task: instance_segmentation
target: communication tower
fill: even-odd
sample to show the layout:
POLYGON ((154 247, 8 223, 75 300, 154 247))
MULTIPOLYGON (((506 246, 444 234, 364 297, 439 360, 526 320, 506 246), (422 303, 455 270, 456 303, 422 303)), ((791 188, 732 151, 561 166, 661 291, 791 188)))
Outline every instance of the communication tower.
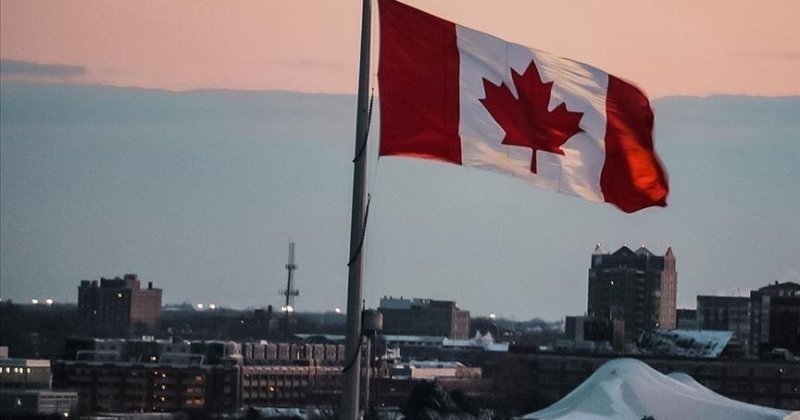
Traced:
POLYGON ((279 293, 285 297, 285 304, 281 309, 284 314, 283 321, 284 339, 288 341, 289 319, 293 311, 294 313, 294 297, 299 295, 299 290, 295 289, 293 285, 293 274, 297 267, 295 263, 295 242, 289 242, 289 258, 288 262, 285 266, 288 273, 287 284, 286 289, 281 290, 279 293))

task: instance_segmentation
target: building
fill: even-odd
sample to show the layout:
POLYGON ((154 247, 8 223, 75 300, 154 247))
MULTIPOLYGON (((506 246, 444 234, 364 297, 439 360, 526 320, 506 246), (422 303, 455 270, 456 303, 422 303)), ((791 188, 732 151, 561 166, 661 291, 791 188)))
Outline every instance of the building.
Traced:
POLYGON ((98 286, 98 281, 82 280, 78 290, 78 310, 82 321, 93 328, 93 335, 105 337, 124 337, 136 332, 145 332, 147 328, 155 327, 161 315, 162 289, 154 288, 152 282, 148 283, 147 289, 141 289, 140 282, 136 274, 125 274, 123 278, 118 277, 111 279, 101 278, 98 286))
POLYGON ((598 244, 593 254, 588 275, 588 317, 624 321, 626 342, 633 342, 642 331, 654 329, 676 329, 676 300, 677 284, 676 259, 670 246, 664 256, 656 256, 643 246, 634 252, 625 245, 612 254, 602 253, 598 244))
POLYGON ((697 298, 697 320, 698 328, 702 330, 723 331, 733 331, 732 346, 741 348, 743 353, 749 348, 750 330, 750 299, 746 297, 720 296, 709 296, 699 295, 697 298))
POLYGON ((383 315, 383 333, 387 335, 442 336, 451 339, 469 339, 469 311, 459 309, 455 302, 426 299, 410 299, 385 297, 380 300, 379 312, 383 315))
POLYGON ((238 408, 238 381, 240 370, 238 365, 209 365, 182 363, 163 365, 151 362, 115 362, 84 360, 59 360, 54 363, 54 381, 59 386, 74 389, 80 397, 78 408, 80 413, 99 412, 158 412, 204 410, 232 410, 238 408))
POLYGON ((77 393, 68 391, 54 391, 51 386, 52 380, 49 360, 6 358, 0 357, 0 416, 4 417, 44 416, 49 415, 68 416, 76 410, 78 399, 77 393))
POLYGON ((764 356, 771 353, 777 349, 787 350, 795 355, 800 355, 800 284, 789 282, 782 283, 776 282, 775 283, 750 292, 750 305, 751 309, 750 326, 750 354, 764 356))
POLYGON ((445 378, 481 378, 481 367, 468 367, 459 362, 446 362, 435 360, 429 360, 427 361, 412 361, 390 366, 388 374, 389 377, 395 379, 422 380, 435 380, 445 378))
POLYGON ((0 389, 51 389, 51 373, 49 360, 10 358, 0 358, 0 389))
POLYGON ((566 340, 558 343, 558 347, 578 351, 601 352, 620 352, 624 350, 624 321, 620 320, 615 320, 595 318, 590 318, 582 316, 567 316, 565 319, 565 336, 566 340))
POLYGON ((331 398, 323 397, 333 395, 341 388, 341 372, 344 359, 344 346, 335 344, 321 345, 260 342, 256 343, 240 343, 229 341, 177 341, 165 340, 77 339, 70 342, 64 358, 53 363, 54 382, 58 387, 74 389, 80 397, 79 413, 104 412, 230 412, 246 405, 287 404, 314 403, 316 396, 322 395, 321 401, 330 402, 331 398))
POLYGON ((694 330, 699 329, 697 309, 676 309, 676 328, 684 330, 694 330))

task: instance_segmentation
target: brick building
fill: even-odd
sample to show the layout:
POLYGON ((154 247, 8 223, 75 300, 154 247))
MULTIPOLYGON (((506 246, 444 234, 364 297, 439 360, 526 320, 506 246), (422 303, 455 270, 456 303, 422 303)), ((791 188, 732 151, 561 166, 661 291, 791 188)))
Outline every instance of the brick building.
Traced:
POLYGON ((149 328, 155 327, 161 316, 162 290, 154 287, 151 281, 146 289, 142 289, 137 274, 126 274, 121 278, 117 277, 113 279, 100 278, 99 286, 97 281, 83 280, 78 288, 78 310, 82 321, 91 326, 93 335, 104 337, 124 337, 130 335, 134 329, 149 328))
POLYGON ((310 403, 319 395, 335 395, 341 386, 341 368, 344 358, 344 347, 340 345, 311 345, 280 343, 239 343, 228 341, 194 341, 94 339, 72 341, 64 358, 53 363, 54 382, 58 387, 76 390, 80 398, 78 408, 79 413, 106 412, 229 412, 246 405, 287 404, 310 403))
POLYGON ((391 335, 438 336, 453 339, 469 339, 469 322, 470 316, 469 311, 460 309, 454 301, 444 301, 428 299, 410 299, 385 297, 380 300, 379 312, 383 314, 383 334, 391 335))

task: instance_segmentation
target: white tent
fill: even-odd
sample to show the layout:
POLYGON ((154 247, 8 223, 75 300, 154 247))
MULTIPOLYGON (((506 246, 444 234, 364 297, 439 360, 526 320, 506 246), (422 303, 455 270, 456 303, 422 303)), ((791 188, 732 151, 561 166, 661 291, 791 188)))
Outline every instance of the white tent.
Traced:
POLYGON ((649 415, 658 420, 690 420, 694 419, 713 420, 800 420, 800 416, 787 411, 749 404, 729 399, 706 388, 684 373, 664 375, 640 361, 633 359, 618 359, 607 362, 590 377, 564 398, 547 408, 524 416, 524 419, 557 420, 639 420, 649 415))

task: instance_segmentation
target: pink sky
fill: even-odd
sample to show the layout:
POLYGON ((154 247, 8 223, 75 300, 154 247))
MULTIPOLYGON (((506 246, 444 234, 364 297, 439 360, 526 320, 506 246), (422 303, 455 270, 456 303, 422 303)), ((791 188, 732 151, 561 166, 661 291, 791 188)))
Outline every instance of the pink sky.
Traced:
MULTIPOLYGON (((310 92, 353 93, 356 86, 361 1, 242 1, 228 2, 196 1, 77 1, 3 0, 0 4, 0 55, 1 59, 83 66, 87 73, 70 81, 179 90, 210 88, 257 90, 277 89, 310 92)), ((672 95, 742 94, 771 96, 800 95, 800 2, 796 0, 765 1, 713 0, 646 1, 430 0, 407 0, 409 4, 458 23, 519 43, 594 65, 638 84, 653 97, 672 95)))

